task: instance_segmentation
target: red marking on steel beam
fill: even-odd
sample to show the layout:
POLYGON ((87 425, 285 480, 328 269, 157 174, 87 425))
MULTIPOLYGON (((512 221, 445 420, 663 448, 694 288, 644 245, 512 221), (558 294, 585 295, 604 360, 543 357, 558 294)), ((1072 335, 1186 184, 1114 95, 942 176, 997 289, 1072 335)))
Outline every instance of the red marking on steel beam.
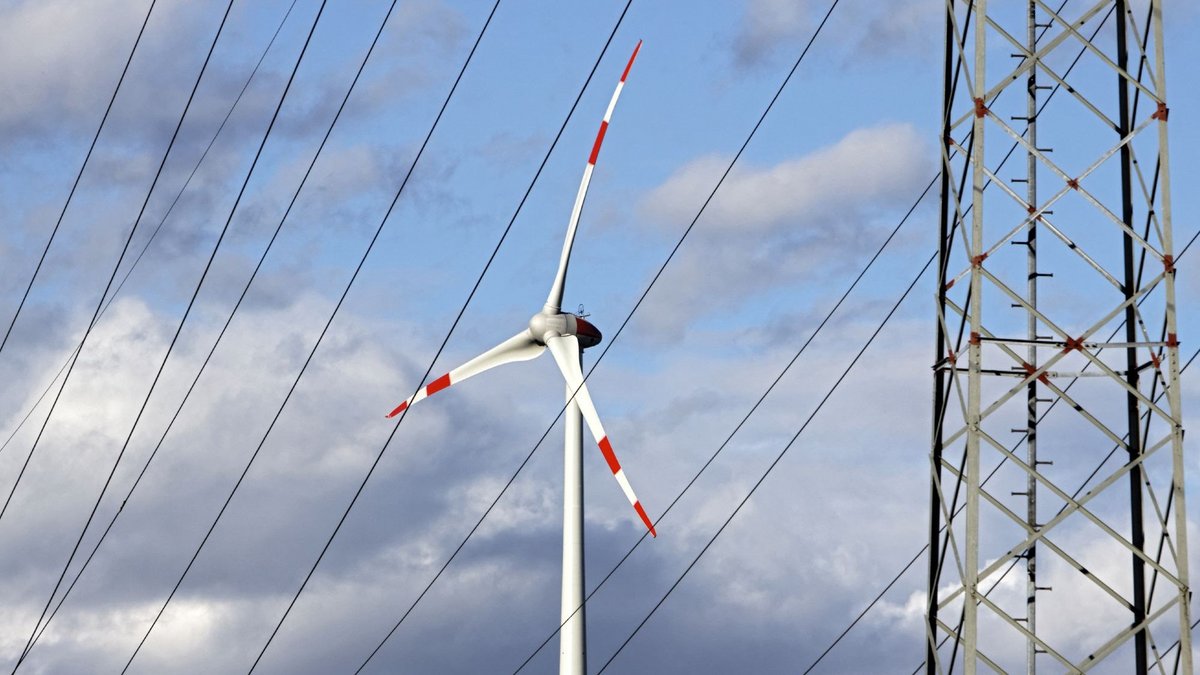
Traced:
MULTIPOLYGON (((1031 376, 1034 375, 1037 369, 1033 365, 1026 362, 1022 362, 1022 366, 1025 370, 1027 374, 1031 376)), ((1046 373, 1043 373, 1037 376, 1037 380, 1048 386, 1051 384, 1046 373)))
POLYGON ((971 331, 969 339, 969 344, 973 345, 977 345, 981 344, 981 336, 979 332, 971 331))
POLYGON ((1157 370, 1161 370, 1161 359, 1155 354, 1151 351, 1150 357, 1154 367, 1157 370))
POLYGON ((1173 255, 1169 254, 1163 255, 1163 261, 1165 272, 1169 274, 1175 272, 1174 260, 1173 255))
POLYGON ((1165 123, 1168 120, 1169 110, 1165 102, 1158 102, 1156 111, 1151 115, 1151 119, 1156 119, 1165 123))
POLYGON ((638 514, 649 531, 652 537, 656 537, 656 531, 651 521, 639 501, 634 503, 634 507, 638 514))
POLYGON ((608 121, 602 121, 589 158, 588 163, 592 165, 595 165, 608 125, 608 121))
POLYGON ((599 441, 598 445, 611 471, 614 475, 621 469, 620 465, 613 451, 611 444, 606 436, 599 441))
POLYGON ((950 290, 954 285, 957 281, 954 279, 952 279, 945 285, 944 290, 946 291, 950 290))
POLYGON ((392 418, 401 413, 406 409, 408 405, 408 401, 404 401, 386 416, 388 418, 392 418))
POLYGON ((1168 333, 1167 337, 1166 346, 1173 348, 1178 347, 1179 343, 1177 338, 1177 334, 1172 332, 1173 333, 1168 333))
POLYGON ((1075 190, 1079 190, 1079 184, 1077 179, 1072 178, 1067 181, 1068 186, 1075 190))
POLYGON ((634 50, 620 79, 620 82, 625 82, 642 44, 640 39, 634 50))
POLYGON ((988 113, 988 109, 985 104, 983 98, 975 98, 974 101, 975 106, 974 109, 974 113, 977 118, 982 118, 988 113))
POLYGON ((426 393, 428 397, 438 392, 451 386, 450 376, 448 372, 431 383, 426 387, 426 393))
POLYGON ((973 267, 979 267, 983 261, 987 259, 989 253, 985 253, 975 256, 971 258, 971 262, 973 267))
POLYGON ((1065 341, 1065 347, 1063 352, 1067 353, 1073 350, 1083 351, 1083 342, 1082 338, 1072 338, 1068 336, 1065 341))

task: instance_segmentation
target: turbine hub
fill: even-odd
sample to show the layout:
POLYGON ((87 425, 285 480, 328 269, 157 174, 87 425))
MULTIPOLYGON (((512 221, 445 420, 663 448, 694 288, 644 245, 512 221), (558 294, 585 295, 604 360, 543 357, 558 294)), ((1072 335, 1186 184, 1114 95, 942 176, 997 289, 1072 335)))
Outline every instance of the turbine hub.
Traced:
POLYGON ((539 343, 544 344, 546 339, 558 335, 571 335, 576 336, 582 350, 598 345, 602 340, 602 334, 593 324, 574 314, 561 312, 553 313, 540 312, 532 317, 529 322, 529 329, 531 334, 539 343))

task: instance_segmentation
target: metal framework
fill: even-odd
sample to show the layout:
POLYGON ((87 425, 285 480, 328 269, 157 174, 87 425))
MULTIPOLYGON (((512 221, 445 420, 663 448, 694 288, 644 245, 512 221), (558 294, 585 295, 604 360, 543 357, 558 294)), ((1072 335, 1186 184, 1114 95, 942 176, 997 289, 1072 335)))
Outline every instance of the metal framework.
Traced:
POLYGON ((939 275, 931 480, 926 672, 1037 672, 1192 673, 1183 446, 1168 159, 1168 121, 1160 0, 1129 6, 1126 1, 947 0, 939 275))

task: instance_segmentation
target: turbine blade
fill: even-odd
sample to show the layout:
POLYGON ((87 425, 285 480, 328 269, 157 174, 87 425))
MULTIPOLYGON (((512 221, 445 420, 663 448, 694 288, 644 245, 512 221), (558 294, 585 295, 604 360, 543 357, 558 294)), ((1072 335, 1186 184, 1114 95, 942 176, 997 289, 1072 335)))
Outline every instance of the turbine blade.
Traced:
POLYGON ((555 359, 569 387, 576 391, 574 398, 590 431, 597 443, 610 469, 625 495, 652 536, 656 537, 656 530, 633 490, 613 451, 584 381, 580 361, 580 348, 576 336, 558 336, 547 339, 546 343, 555 359))
POLYGON ((639 40, 616 87, 601 123, 584 171, 571 214, 559 266, 546 303, 547 311, 556 312, 560 310, 569 260, 579 220, 597 158, 614 109, 627 77, 640 49, 642 42, 639 40))
POLYGON ((535 358, 545 351, 545 347, 534 340, 527 329, 429 383, 408 400, 403 402, 388 414, 388 418, 394 417, 402 412, 409 406, 435 393, 492 368, 509 363, 529 360, 535 358))

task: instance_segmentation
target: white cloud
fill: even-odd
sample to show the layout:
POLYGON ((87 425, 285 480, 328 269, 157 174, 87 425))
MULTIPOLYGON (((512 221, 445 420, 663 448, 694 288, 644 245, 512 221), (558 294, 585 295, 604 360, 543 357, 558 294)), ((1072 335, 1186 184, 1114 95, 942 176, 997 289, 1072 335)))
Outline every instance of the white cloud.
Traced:
MULTIPOLYGON (((654 307, 641 318, 656 323, 663 338, 675 337, 693 321, 719 309, 727 309, 779 284, 807 280, 827 271, 834 260, 846 265, 857 261, 883 237, 875 235, 885 218, 899 218, 933 170, 932 150, 911 125, 891 124, 852 131, 834 144, 804 156, 765 167, 735 167, 705 211, 661 286, 650 296, 654 307)), ((684 165, 642 200, 641 209, 647 219, 675 233, 694 217, 696 210, 716 184, 728 160, 707 156, 684 165)))

